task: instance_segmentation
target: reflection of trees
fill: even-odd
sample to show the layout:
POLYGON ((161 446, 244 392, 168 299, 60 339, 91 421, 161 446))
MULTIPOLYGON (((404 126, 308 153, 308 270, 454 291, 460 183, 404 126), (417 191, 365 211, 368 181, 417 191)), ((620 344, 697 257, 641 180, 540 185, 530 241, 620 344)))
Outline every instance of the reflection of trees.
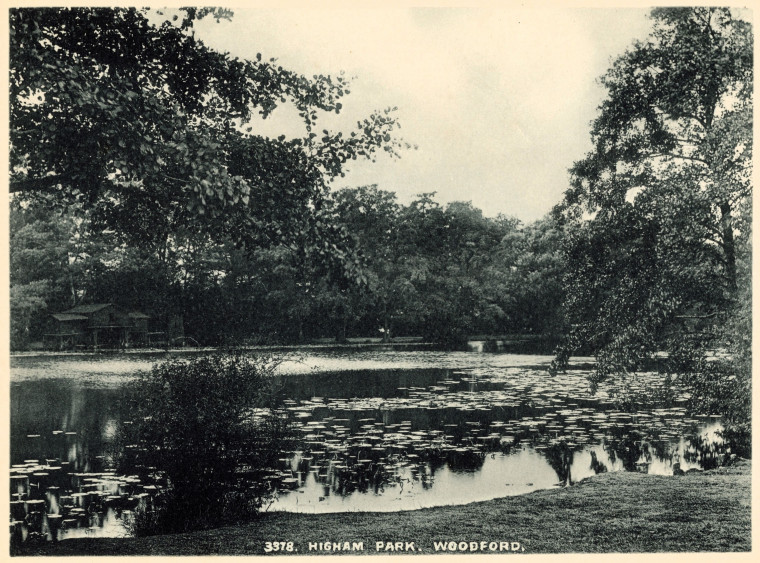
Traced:
POLYGON ((345 496, 355 492, 366 493, 371 491, 377 494, 383 493, 389 485, 400 486, 402 490, 407 487, 414 486, 418 483, 425 489, 433 487, 435 471, 443 465, 446 461, 437 458, 405 466, 409 468, 408 472, 400 471, 400 464, 403 460, 403 456, 391 456, 382 461, 372 461, 368 463, 357 463, 344 456, 334 456, 330 461, 335 464, 332 469, 324 473, 318 471, 315 475, 316 482, 326 487, 326 495, 330 492, 339 496, 345 496))
POLYGON ((10 398, 13 415, 11 419, 11 450, 12 464, 20 463, 27 459, 57 458, 71 463, 71 467, 79 472, 96 471, 88 460, 102 464, 96 457, 102 455, 113 457, 116 438, 103 430, 114 427, 128 415, 124 402, 120 400, 125 391, 121 389, 76 387, 67 381, 53 380, 39 380, 10 387, 10 398), (53 434, 54 431, 76 432, 76 435, 53 434), (28 434, 41 435, 35 439, 28 439, 28 434))
POLYGON ((457 448, 448 452, 447 459, 449 467, 452 471, 472 471, 480 469, 484 463, 485 455, 483 453, 471 448, 457 448))
POLYGON ((657 436, 648 441, 647 443, 650 449, 653 450, 653 455, 658 459, 663 460, 672 458, 671 445, 669 441, 662 439, 657 436))
MULTIPOLYGON (((604 442, 604 448, 613 464, 619 459, 626 471, 636 471, 638 462, 651 463, 653 459, 666 460, 673 462, 680 461, 677 451, 677 442, 670 441, 657 434, 648 433, 645 440, 643 434, 635 430, 624 434, 620 434, 604 442)), ((723 443, 711 441, 704 436, 695 435, 688 438, 683 453, 683 461, 690 463, 698 463, 702 469, 710 469, 719 466, 726 452, 726 447, 723 443)), ((592 458, 592 469, 595 462, 592 458)))
POLYGON ((595 451, 590 451, 591 460, 590 468, 596 474, 604 473, 608 471, 606 465, 598 460, 597 455, 595 451))
POLYGON ((445 462, 445 457, 442 455, 437 455, 435 456, 429 456, 428 460, 429 474, 431 481, 434 476, 437 470, 444 466, 445 462))
POLYGON ((422 487, 425 490, 431 489, 435 481, 433 472, 432 467, 428 466, 421 466, 419 475, 422 487))
POLYGON ((571 471, 571 467, 574 456, 574 450, 564 442, 557 442, 549 445, 543 452, 548 462, 557 474, 560 484, 567 486, 572 484, 571 471))
POLYGON ((640 434, 637 432, 632 432, 616 439, 614 438, 604 444, 605 451, 607 451, 613 464, 618 458, 622 462, 624 469, 628 471, 635 471, 636 465, 642 454, 642 443, 640 434))
POLYGON ((727 451, 724 443, 709 441, 703 436, 692 436, 689 440, 689 447, 684 449, 684 460, 688 462, 697 462, 705 470, 717 468, 720 465, 727 451))

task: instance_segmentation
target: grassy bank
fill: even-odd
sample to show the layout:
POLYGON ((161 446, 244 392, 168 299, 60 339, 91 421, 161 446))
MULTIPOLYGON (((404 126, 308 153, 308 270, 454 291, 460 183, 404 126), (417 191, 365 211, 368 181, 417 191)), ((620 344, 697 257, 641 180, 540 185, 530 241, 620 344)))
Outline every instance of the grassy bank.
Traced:
MULTIPOLYGON (((331 553, 320 549, 309 551, 309 542, 362 542, 366 554, 376 553, 376 542, 384 542, 382 551, 389 547, 385 542, 414 542, 414 553, 434 554, 436 542, 519 542, 521 552, 532 553, 706 551, 747 551, 751 549, 750 462, 741 462, 733 466, 676 477, 626 473, 603 474, 566 489, 541 491, 526 495, 458 506, 397 513, 363 513, 318 515, 266 514, 251 523, 192 533, 141 538, 68 540, 58 544, 26 549, 23 554, 34 555, 222 555, 265 554, 265 542, 293 542, 294 555, 331 553)), ((505 548, 504 544, 483 545, 484 550, 505 548)), ((400 553, 411 546, 404 544, 400 553)))

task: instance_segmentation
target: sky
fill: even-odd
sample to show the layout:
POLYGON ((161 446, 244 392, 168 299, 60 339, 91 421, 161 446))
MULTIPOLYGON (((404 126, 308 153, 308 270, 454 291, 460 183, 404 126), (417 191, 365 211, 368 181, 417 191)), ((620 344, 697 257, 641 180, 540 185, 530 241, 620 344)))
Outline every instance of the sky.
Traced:
MULTIPOLYGON (((651 23, 645 9, 599 8, 537 9, 499 8, 248 9, 235 8, 233 20, 217 22, 209 18, 196 24, 196 35, 209 46, 242 58, 277 58, 279 65, 305 75, 341 73, 353 78, 350 95, 344 97, 341 115, 325 115, 318 129, 349 131, 374 110, 397 106, 398 135, 418 149, 403 151, 399 160, 380 155, 376 162, 351 161, 345 177, 332 182, 334 188, 377 184, 380 189, 396 192, 399 203, 408 204, 418 193, 437 192, 437 202, 468 201, 492 218, 501 213, 527 222, 543 217, 559 201, 568 185, 568 169, 591 149, 589 129, 604 92, 598 81, 614 57, 623 53, 635 39, 646 39, 651 23)), ((293 109, 281 105, 268 120, 254 124, 255 131, 268 136, 301 136, 305 133, 293 109)))

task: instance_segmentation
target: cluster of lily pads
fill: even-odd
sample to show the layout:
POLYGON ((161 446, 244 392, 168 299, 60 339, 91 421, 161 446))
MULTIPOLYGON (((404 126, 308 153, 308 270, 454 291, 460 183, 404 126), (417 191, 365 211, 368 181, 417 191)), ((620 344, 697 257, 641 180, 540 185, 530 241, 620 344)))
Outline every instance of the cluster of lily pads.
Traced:
POLYGON ((703 467, 717 464, 725 453, 722 443, 713 431, 710 441, 700 437, 700 430, 717 425, 717 416, 688 417, 683 406, 689 395, 678 390, 670 390, 670 406, 650 409, 655 399, 665 396, 664 382, 656 373, 640 374, 635 381, 605 385, 593 396, 588 393, 586 373, 577 371, 555 376, 524 368, 478 368, 451 372, 449 376, 427 387, 399 387, 393 397, 319 398, 286 401, 286 413, 300 433, 302 447, 282 458, 271 479, 282 495, 300 489, 310 475, 326 489, 324 495, 348 495, 357 491, 381 494, 387 486, 402 483, 411 476, 426 488, 433 486, 435 470, 445 464, 452 470, 471 471, 479 468, 488 454, 508 455, 517 448, 530 448, 542 454, 556 471, 559 483, 571 483, 569 468, 574 453, 601 445, 611 463, 599 461, 592 451, 596 473, 620 465, 627 470, 670 472, 681 467, 703 467), (620 411, 615 397, 623 396, 640 402, 641 408, 630 412, 620 411))
MULTIPOLYGON (((282 410, 272 413, 289 419, 300 438, 298 450, 285 452, 266 478, 278 496, 298 495, 309 478, 324 489, 323 497, 360 494, 383 495, 387 489, 411 491, 410 484, 424 490, 435 487, 436 472, 444 466, 450 471, 478 472, 487 456, 508 456, 526 448, 545 458, 557 475, 556 486, 573 483, 572 467, 575 453, 586 452, 593 473, 619 469, 670 473, 717 464, 727 452, 716 433, 720 421, 714 416, 689 417, 684 405, 689 396, 677 390, 667 393, 658 374, 641 374, 631 382, 603 385, 595 395, 589 395, 586 374, 578 370, 552 377, 544 371, 523 366, 450 370, 431 386, 399 386, 389 397, 315 397, 286 400, 282 410), (622 411, 616 397, 625 395, 633 409, 622 411)), ((163 482, 158 475, 147 481, 136 476, 122 476, 91 463, 85 470, 59 459, 30 459, 11 468, 11 538, 17 542, 39 539, 55 540, 84 535, 125 535, 136 513, 148 511, 163 482)))
POLYGON ((78 537, 109 536, 128 536, 130 522, 137 510, 148 511, 158 487, 154 484, 146 483, 136 475, 131 476, 117 475, 115 471, 87 472, 71 471, 70 462, 57 459, 27 460, 23 463, 13 465, 10 472, 11 492, 10 510, 11 514, 10 530, 12 542, 60 540, 78 537))

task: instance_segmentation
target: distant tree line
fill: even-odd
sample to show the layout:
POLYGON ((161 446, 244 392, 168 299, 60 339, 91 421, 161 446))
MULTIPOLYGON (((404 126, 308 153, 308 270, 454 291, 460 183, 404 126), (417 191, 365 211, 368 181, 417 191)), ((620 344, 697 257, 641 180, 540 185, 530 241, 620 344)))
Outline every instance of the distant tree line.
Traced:
MULTIPOLYGON (((93 229, 87 212, 57 209, 43 198, 25 200, 16 196, 11 203, 11 268, 12 346, 20 350, 41 339, 51 314, 84 303, 109 302, 120 308, 150 313, 154 330, 165 330, 170 318, 183 317, 185 335, 206 346, 234 343, 300 343, 316 338, 333 338, 339 342, 351 337, 422 336, 428 341, 455 346, 473 334, 523 333, 558 337, 562 332, 561 309, 564 268, 561 231, 550 217, 525 226, 510 217, 489 218, 468 202, 437 203, 433 194, 421 194, 408 205, 399 204, 394 193, 369 186, 337 191, 324 201, 325 215, 345 234, 343 244, 358 258, 356 277, 328 267, 330 262, 282 244, 250 251, 235 245, 234 240, 218 241, 203 235, 186 235, 184 243, 159 249, 128 243, 117 231, 93 229)), ((327 241, 323 252, 335 252, 327 241)))

